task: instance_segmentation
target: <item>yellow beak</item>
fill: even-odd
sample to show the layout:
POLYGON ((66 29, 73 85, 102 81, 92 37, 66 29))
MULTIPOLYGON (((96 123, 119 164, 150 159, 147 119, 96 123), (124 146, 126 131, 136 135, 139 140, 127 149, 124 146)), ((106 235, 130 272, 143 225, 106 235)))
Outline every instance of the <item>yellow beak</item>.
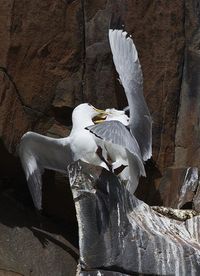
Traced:
POLYGON ((94 123, 97 124, 104 122, 105 118, 103 119, 96 120, 95 118, 94 123))
POLYGON ((106 114, 108 113, 104 110, 98 109, 94 107, 94 109, 96 112, 105 114, 106 112, 106 114))
POLYGON ((93 122, 96 124, 101 123, 105 120, 108 114, 109 113, 104 110, 102 110, 94 108, 96 112, 100 113, 99 114, 93 118, 93 122))

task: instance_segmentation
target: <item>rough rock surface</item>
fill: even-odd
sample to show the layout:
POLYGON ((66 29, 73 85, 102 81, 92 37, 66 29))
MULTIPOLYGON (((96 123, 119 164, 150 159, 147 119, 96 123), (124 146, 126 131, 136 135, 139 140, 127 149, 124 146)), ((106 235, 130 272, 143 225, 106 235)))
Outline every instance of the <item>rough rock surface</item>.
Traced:
POLYGON ((135 272, 147 274, 162 275, 198 275, 200 272, 200 237, 198 229, 200 222, 200 217, 196 216, 183 222, 174 219, 170 219, 156 212, 146 204, 130 194, 114 175, 104 169, 95 167, 82 162, 77 162, 70 166, 69 170, 71 187, 76 207, 77 217, 79 225, 80 263, 82 269, 85 270, 105 269, 110 271, 131 274, 135 272))
MULTIPOLYGON (((71 123, 71 114, 73 107, 84 101, 88 101, 100 108, 113 106, 121 108, 127 105, 123 90, 118 81, 114 68, 108 41, 108 27, 112 13, 120 14, 124 21, 127 29, 133 36, 140 58, 144 75, 144 93, 153 118, 153 158, 160 175, 155 182, 159 182, 165 168, 173 165, 175 150, 175 135, 184 56, 185 28, 184 22, 189 13, 185 9, 184 1, 138 1, 127 0, 125 5, 122 0, 94 1, 85 0, 75 1, 57 1, 49 0, 44 3, 38 0, 31 2, 25 0, 21 1, 3 0, 1 4, 0 19, 0 38, 1 42, 0 61, 1 72, 0 93, 1 104, 0 109, 0 136, 8 151, 14 153, 21 136, 29 129, 52 136, 62 137, 69 133, 69 127, 71 123)), ((154 169, 153 165, 150 170, 151 176, 154 169)), ((155 180, 150 178, 151 183, 155 180)), ((191 7, 186 7, 188 11, 191 7)))
MULTIPOLYGON (((126 28, 133 37, 138 50, 144 75, 144 91, 153 119, 153 158, 159 175, 155 181, 157 185, 165 167, 173 165, 175 133, 183 64, 185 32, 184 28, 185 14, 184 1, 145 1, 127 0, 125 5, 122 0, 68 1, 49 0, 44 3, 38 0, 33 2, 23 1, 3 0, 1 4, 0 19, 0 74, 0 137, 9 152, 14 153, 20 138, 27 130, 32 130, 55 137, 62 137, 68 135, 71 122, 71 114, 73 107, 84 101, 88 101, 100 108, 113 106, 121 108, 127 105, 123 90, 118 81, 114 67, 108 41, 108 27, 112 13, 120 14, 125 22, 126 28)), ((155 166, 150 166, 150 176, 154 175, 155 166)), ((153 183, 155 177, 149 177, 148 182, 153 183)), ((6 159, 6 155, 1 158, 6 159)))
POLYGON ((179 209, 185 207, 184 206, 192 208, 193 200, 197 191, 197 188, 199 185, 198 179, 199 180, 198 168, 176 168, 172 167, 174 168, 167 168, 164 175, 161 179, 159 190, 161 197, 163 207, 164 206, 175 208, 179 209))
MULTIPOLYGON (((151 205, 162 204, 168 206, 184 207, 185 203, 192 202, 195 210, 200 211, 200 186, 195 190, 189 188, 186 193, 189 197, 178 203, 178 197, 181 190, 182 177, 187 171, 189 167, 199 167, 199 110, 198 106, 199 98, 199 22, 200 16, 199 10, 200 0, 187 1, 179 0, 171 1, 105 0, 49 0, 45 1, 9 0, 2 0, 0 7, 0 163, 0 189, 6 190, 13 189, 15 194, 20 195, 19 202, 31 204, 30 196, 23 192, 26 187, 24 176, 18 159, 14 157, 20 137, 28 130, 32 130, 55 137, 63 137, 69 134, 71 123, 71 114, 74 107, 81 102, 88 101, 100 108, 104 108, 112 106, 121 108, 127 105, 123 90, 118 81, 114 68, 108 42, 107 32, 111 15, 113 12, 121 15, 125 22, 126 28, 133 37, 138 50, 144 75, 144 93, 153 118, 153 161, 147 163, 147 178, 142 180, 137 192, 139 197, 151 205)), ((47 173, 44 177, 45 186, 44 191, 44 211, 49 215, 53 215, 71 223, 76 224, 72 203, 72 197, 70 191, 64 188, 65 179, 59 174, 47 173)), ((66 226, 66 233, 72 232, 66 226)))
POLYGON ((185 36, 186 40, 185 57, 182 86, 181 89, 180 105, 177 128, 176 139, 175 162, 177 166, 199 166, 200 162, 199 156, 200 152, 200 129, 199 125, 200 113, 199 107, 200 93, 199 87, 200 81, 199 75, 200 65, 200 49, 199 51, 200 37, 199 33, 200 27, 200 16, 199 9, 200 1, 186 1, 185 8, 186 15, 185 20, 185 36))
MULTIPOLYGON (((147 178, 142 180, 136 192, 136 196, 150 205, 155 205, 155 204, 164 206, 169 207, 181 209, 189 209, 193 208, 198 211, 200 210, 199 206, 199 175, 198 168, 186 167, 168 167, 164 172, 162 177, 158 181, 147 178)), ((150 173, 149 169, 147 167, 147 172, 150 173)))
POLYGON ((30 126, 30 124, 21 104, 20 100, 18 96, 16 88, 6 71, 0 71, 0 137, 9 151, 12 152, 15 147, 19 141, 23 133, 27 131, 30 126))
MULTIPOLYGON (((126 106, 126 102, 123 90, 119 84, 115 73, 108 41, 108 30, 110 18, 113 12, 121 15, 125 22, 126 28, 133 36, 138 49, 144 74, 144 88, 146 97, 154 122, 154 157, 160 169, 172 165, 174 158, 174 139, 181 81, 184 47, 184 1, 136 1, 128 0, 125 5, 122 0, 80 1, 57 1, 49 0, 44 3, 38 0, 33 2, 8 0, 1 3, 0 22, 0 38, 1 42, 0 61, 0 66, 5 69, 11 77, 17 89, 23 115, 16 117, 15 126, 25 120, 28 114, 28 121, 26 127, 19 126, 18 131, 22 135, 29 127, 44 133, 60 120, 68 124, 71 108, 83 101, 88 101, 101 108, 113 106, 120 108, 126 106), (59 109, 60 115, 54 120, 59 109), (69 113, 65 112, 68 107, 69 113)), ((12 126, 7 126, 10 137, 4 137, 4 143, 14 150, 18 140, 12 138, 12 126)), ((6 124, 4 118, 0 120, 0 125, 6 124)), ((4 108, 9 108, 8 103, 4 102, 4 108)), ((13 106, 12 110, 17 107, 13 106)))
POLYGON ((37 217, 35 213, 27 208, 27 210, 15 200, 13 198, 11 192, 3 192, 0 196, 0 215, 1 219, 0 224, 0 276, 8 276, 21 275, 26 276, 30 275, 37 276, 47 276, 45 275, 54 276, 56 275, 61 276, 74 276, 76 272, 77 261, 78 257, 78 251, 63 237, 63 233, 60 227, 56 226, 56 224, 45 218, 37 217))
MULTIPOLYGON (((92 276, 128 276, 130 275, 118 272, 112 272, 104 270, 98 270, 92 271, 92 270, 90 271, 81 271, 79 275, 82 276, 89 276, 87 275, 92 276)), ((135 274, 133 275, 137 275, 139 274, 135 274)))

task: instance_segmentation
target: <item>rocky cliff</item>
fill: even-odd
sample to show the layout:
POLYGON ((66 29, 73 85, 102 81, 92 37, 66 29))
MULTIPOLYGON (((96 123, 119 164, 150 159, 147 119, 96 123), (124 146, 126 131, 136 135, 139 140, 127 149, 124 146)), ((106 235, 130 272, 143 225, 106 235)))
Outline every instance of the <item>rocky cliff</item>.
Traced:
POLYGON ((195 211, 187 210, 181 210, 163 207, 151 207, 130 194, 123 184, 116 176, 104 169, 81 162, 77 162, 69 166, 70 183, 76 208, 79 227, 80 265, 80 275, 90 276, 91 275, 101 276, 156 275, 181 275, 185 276, 190 275, 197 276, 200 272, 200 256, 199 233, 198 229, 200 216, 195 211))
MULTIPOLYGON (((88 102, 100 108, 114 107, 121 108, 127 105, 123 90, 118 81, 112 60, 107 36, 110 17, 113 12, 121 15, 124 20, 127 31, 132 35, 138 51, 144 75, 144 92, 153 120, 153 159, 146 164, 148 178, 141 180, 137 193, 139 198, 152 205, 160 204, 175 207, 174 193, 181 193, 180 182, 188 172, 187 167, 199 167, 199 94, 199 49, 200 37, 199 33, 200 15, 199 11, 200 1, 196 0, 188 1, 149 0, 145 1, 129 0, 49 0, 45 1, 7 0, 1 0, 0 11, 0 168, 0 191, 31 210, 33 208, 19 160, 16 156, 17 148, 20 138, 26 131, 30 130, 56 137, 66 136, 69 132, 71 124, 71 112, 76 105, 82 102, 88 102)), ((45 185, 44 194, 44 210, 47 215, 56 217, 68 233, 74 232, 75 213, 70 190, 66 191, 65 178, 61 175, 47 172, 44 178, 45 185)), ((198 187, 196 186, 181 206, 189 202, 191 208, 198 187)), ((0 265, 5 268, 4 261, 0 259, 0 265)))

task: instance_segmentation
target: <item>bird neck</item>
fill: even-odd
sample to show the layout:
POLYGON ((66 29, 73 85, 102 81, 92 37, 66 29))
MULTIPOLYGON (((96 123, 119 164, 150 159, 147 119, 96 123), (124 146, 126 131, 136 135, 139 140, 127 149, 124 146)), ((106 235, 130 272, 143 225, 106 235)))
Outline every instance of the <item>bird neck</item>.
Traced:
POLYGON ((79 117, 78 114, 73 114, 72 119, 73 126, 73 130, 78 130, 85 129, 85 127, 89 126, 94 124, 91 117, 86 114, 81 114, 79 117))

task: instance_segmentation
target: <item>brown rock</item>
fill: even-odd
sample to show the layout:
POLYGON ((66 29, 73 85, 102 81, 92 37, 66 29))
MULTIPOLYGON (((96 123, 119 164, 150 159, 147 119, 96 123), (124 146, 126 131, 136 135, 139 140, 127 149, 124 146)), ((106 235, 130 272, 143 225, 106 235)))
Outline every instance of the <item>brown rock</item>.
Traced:
POLYGON ((3 276, 23 276, 20 272, 20 274, 16 272, 10 270, 0 269, 0 275, 3 276))
POLYGON ((199 48, 200 40, 199 32, 200 28, 199 17, 199 1, 187 1, 186 6, 186 19, 185 26, 186 44, 185 57, 183 77, 183 81, 181 91, 181 97, 177 127, 176 138, 175 163, 178 166, 200 166, 200 161, 199 157, 200 151, 199 147, 200 145, 200 129, 199 124, 200 114, 199 105, 200 97, 199 86, 200 80, 199 76, 200 64, 200 52, 199 48))
POLYGON ((10 40, 10 35, 9 31, 11 23, 12 17, 11 18, 12 8, 12 1, 10 0, 2 0, 1 3, 0 22, 0 42, 1 40, 0 47, 0 57, 1 55, 0 62, 0 66, 6 67, 6 59, 9 48, 10 40))
POLYGON ((16 146, 24 132, 29 128, 30 124, 23 108, 15 86, 9 78, 5 71, 0 71, 0 137, 3 141, 7 148, 10 152, 14 151, 16 146))
MULTIPOLYGON (((3 72, 0 73, 0 137, 3 142, 0 146, 1 153, 0 184, 4 187, 5 182, 1 175, 8 176, 7 182, 16 189, 17 182, 21 181, 22 172, 17 159, 7 153, 3 143, 10 152, 14 152, 21 136, 29 129, 52 136, 62 137, 68 135, 71 122, 71 114, 73 107, 82 102, 88 101, 100 108, 104 108, 112 106, 122 108, 127 105, 123 89, 118 82, 112 59, 108 41, 108 30, 111 13, 118 13, 125 21, 126 28, 133 36, 140 58, 144 75, 144 91, 153 119, 153 157, 155 164, 147 168, 148 179, 144 180, 139 192, 143 199, 147 202, 153 204, 157 202, 161 204, 176 205, 180 203, 172 196, 179 194, 181 181, 186 172, 182 171, 167 170, 160 184, 160 179, 166 167, 172 166, 175 160, 176 167, 199 166, 199 111, 198 107, 199 97, 199 64, 199 24, 198 1, 191 1, 187 3, 183 1, 147 1, 127 0, 125 5, 123 0, 60 1, 56 0, 40 1, 7 1, 3 0, 1 4, 0 19, 0 66, 3 72), (184 54, 184 46, 186 38, 186 53, 184 74, 182 74, 184 54), (179 98, 181 89, 181 105, 179 109, 179 98), (179 113, 178 125, 177 120, 178 109, 179 113), (8 168, 3 175, 4 168, 8 168), (12 180, 11 175, 16 177, 12 180)), ((64 198, 63 180, 57 173, 55 177, 47 174, 46 183, 52 183, 46 191, 44 206, 48 212, 65 217, 61 204, 55 209, 53 205, 53 195, 57 195, 58 199, 63 192, 62 202, 64 198), (61 184, 56 191, 52 188, 56 182, 61 184)), ((180 206, 184 205, 188 198, 183 200, 180 206)), ((193 197, 193 185, 190 193, 193 197)), ((199 204, 196 198, 196 209, 199 204)))
MULTIPOLYGON (((50 0, 44 3, 40 1, 29 2, 25 1, 18 1, 13 4, 11 15, 12 19, 10 31, 10 42, 6 65, 15 82, 26 105, 41 111, 45 111, 49 109, 55 94, 55 90, 60 81, 66 77, 70 78, 73 73, 81 69, 81 52, 82 42, 81 31, 79 27, 80 22, 78 20, 81 6, 79 2, 74 2, 71 4, 66 4, 65 1, 54 1, 50 0)), ((69 90, 67 93, 73 92, 69 90)))
POLYGON ((94 1, 85 2, 85 14, 86 28, 85 35, 86 59, 84 83, 84 93, 88 99, 102 107, 107 106, 124 107, 126 103, 123 90, 118 83, 116 74, 112 66, 110 50, 108 44, 108 38, 107 31, 110 19, 110 14, 114 11, 121 15, 125 22, 126 28, 133 37, 139 53, 144 75, 144 91, 153 119, 153 134, 154 158, 162 172, 165 167, 173 164, 174 156, 174 146, 176 121, 179 99, 179 93, 181 85, 183 55, 184 53, 184 1, 126 1, 126 5, 121 1, 98 1, 98 4, 94 1))
MULTIPOLYGON (((80 28, 82 18, 81 16, 81 4, 78 2, 53 1, 49 0, 46 4, 36 1, 33 3, 14 1, 2 1, 1 6, 0 21, 1 25, 0 30, 1 45, 0 52, 1 68, 7 72, 14 86, 10 89, 16 90, 20 103, 15 98, 15 92, 10 92, 14 95, 11 101, 8 97, 6 102, 1 102, 0 119, 1 136, 9 151, 12 147, 13 151, 22 135, 28 129, 37 129, 37 124, 40 123, 40 133, 49 132, 46 128, 46 122, 41 128, 40 119, 44 122, 46 119, 51 120, 54 115, 50 111, 52 104, 58 108, 65 106, 73 107, 82 101, 81 83, 82 79, 82 28, 80 28), (18 130, 12 132, 9 125, 5 127, 6 123, 3 120, 7 120, 18 130), (14 119, 11 117, 13 111, 16 115, 14 119), (5 112, 12 111, 6 117, 5 112), (22 109, 20 114, 16 109, 22 109), (66 94, 62 97, 63 90, 66 94), (57 101, 60 96, 62 101, 57 101), (53 100, 56 94, 56 101, 53 100), (23 121, 27 121, 25 126, 23 121)), ((1 82, 6 81, 1 78, 1 82)), ((1 89, 5 86, 3 83, 1 89)), ((2 90, 0 95, 4 93, 2 90)))
POLYGON ((156 162, 162 173, 164 168, 173 164, 174 158, 174 145, 176 122, 177 112, 179 101, 179 93, 181 85, 182 70, 182 66, 184 50, 184 1, 134 1, 134 5, 130 0, 128 10, 128 19, 126 23, 127 28, 131 31, 140 55, 141 62, 144 75, 144 91, 153 120, 153 158, 156 162))
POLYGON ((57 138, 67 137, 70 133, 70 129, 69 129, 66 127, 57 123, 55 123, 48 129, 47 136, 48 136, 52 137, 57 138))
POLYGON ((155 166, 146 166, 147 178, 142 178, 136 191, 135 195, 140 199, 152 206, 156 205, 174 208, 179 209, 193 209, 199 212, 200 208, 199 207, 199 177, 198 168, 186 167, 167 167, 162 177, 158 172, 155 166))
MULTIPOLYGON (((113 106, 122 108, 127 104, 122 87, 119 85, 112 61, 108 40, 108 31, 109 23, 112 12, 119 13, 125 21, 126 28, 133 37, 140 55, 144 76, 144 90, 154 121, 153 133, 154 153, 154 158, 162 172, 164 167, 172 165, 174 158, 174 143, 177 108, 181 83, 182 64, 184 45, 184 8, 183 1, 126 1, 126 5, 121 1, 56 1, 48 0, 45 4, 40 1, 29 2, 25 1, 11 3, 3 1, 2 5, 5 16, 0 17, 3 28, 0 29, 0 35, 5 38, 0 57, 17 87, 24 104, 33 110, 48 113, 52 106, 60 109, 66 106, 73 107, 82 101, 88 101, 101 108, 113 106)), ((35 121, 35 112, 31 118, 35 121)), ((50 112, 50 117, 55 116, 50 112)))
POLYGON ((196 192, 198 185, 198 169, 196 168, 175 168, 171 167, 173 168, 167 168, 165 172, 163 177, 161 179, 159 190, 160 196, 162 201, 162 205, 165 206, 179 209, 185 206, 188 206, 187 203, 191 205, 187 208, 192 208, 192 202, 196 192))

